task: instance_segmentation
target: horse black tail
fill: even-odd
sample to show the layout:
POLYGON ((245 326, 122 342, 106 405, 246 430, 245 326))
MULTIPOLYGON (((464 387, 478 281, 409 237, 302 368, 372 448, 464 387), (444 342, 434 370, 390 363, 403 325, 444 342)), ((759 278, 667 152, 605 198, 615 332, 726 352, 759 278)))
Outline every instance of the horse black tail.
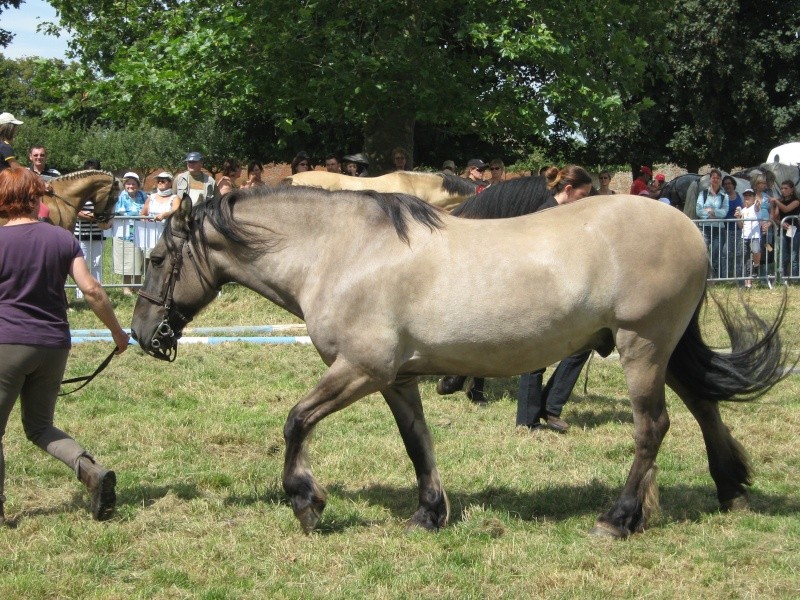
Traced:
POLYGON ((745 300, 740 299, 744 315, 732 314, 716 298, 712 297, 719 310, 722 321, 730 339, 732 349, 730 353, 720 353, 713 350, 704 342, 700 330, 699 318, 704 302, 700 302, 690 323, 670 358, 668 366, 670 374, 682 386, 696 397, 715 402, 723 400, 748 401, 758 398, 791 373, 791 368, 787 368, 788 352, 784 351, 779 332, 787 307, 787 294, 785 293, 773 323, 768 324, 755 313, 745 300))

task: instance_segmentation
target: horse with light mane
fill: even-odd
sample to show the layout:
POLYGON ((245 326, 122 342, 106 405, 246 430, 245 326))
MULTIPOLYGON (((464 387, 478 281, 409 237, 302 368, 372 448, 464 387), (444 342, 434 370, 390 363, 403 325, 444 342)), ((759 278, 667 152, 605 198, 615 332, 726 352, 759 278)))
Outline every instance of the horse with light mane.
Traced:
POLYGON ((334 191, 340 190, 361 191, 369 190, 386 193, 403 193, 418 197, 429 204, 448 211, 476 193, 477 187, 475 183, 454 175, 443 173, 428 173, 408 171, 398 171, 375 177, 355 177, 322 171, 311 171, 288 176, 284 181, 293 186, 305 186, 334 191))
POLYGON ((690 220, 669 206, 628 195, 596 196, 555 209, 510 219, 476 220, 453 217, 409 195, 320 191, 302 187, 237 190, 220 199, 193 207, 186 196, 151 254, 151 266, 133 313, 132 332, 146 354, 174 361, 182 330, 201 309, 217 298, 220 285, 236 281, 305 320, 311 341, 329 368, 316 385, 290 412, 284 428, 286 450, 282 483, 304 532, 317 525, 326 503, 326 492, 312 475, 306 449, 312 429, 325 417, 376 391, 381 393, 389 406, 417 475, 419 505, 409 525, 434 530, 446 524, 450 508, 435 462, 432 438, 424 417, 417 377, 424 374, 465 373, 488 377, 507 377, 545 367, 580 350, 595 349, 604 357, 617 347, 633 407, 635 457, 619 499, 597 521, 592 533, 622 538, 643 529, 656 502, 655 459, 669 425, 664 384, 674 389, 700 424, 707 450, 710 470, 723 510, 746 506, 751 473, 744 450, 723 423, 718 404, 721 400, 750 400, 763 394, 787 375, 779 331, 786 300, 770 326, 746 308, 744 319, 735 319, 719 306, 733 349, 729 354, 713 350, 701 339, 700 315, 706 293, 708 260, 702 235, 690 220))

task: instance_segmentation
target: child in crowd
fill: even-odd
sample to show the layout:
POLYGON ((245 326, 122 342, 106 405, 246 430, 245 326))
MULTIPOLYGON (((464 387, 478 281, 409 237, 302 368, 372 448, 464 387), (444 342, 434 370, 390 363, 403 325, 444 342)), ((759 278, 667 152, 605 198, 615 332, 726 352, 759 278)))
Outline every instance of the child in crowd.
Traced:
POLYGON ((760 269, 761 249, 761 225, 759 219, 761 203, 756 200, 754 189, 749 188, 743 192, 744 207, 736 210, 735 218, 739 219, 738 225, 742 230, 744 268, 745 280, 745 288, 750 289, 752 285, 752 278, 758 278, 760 269))

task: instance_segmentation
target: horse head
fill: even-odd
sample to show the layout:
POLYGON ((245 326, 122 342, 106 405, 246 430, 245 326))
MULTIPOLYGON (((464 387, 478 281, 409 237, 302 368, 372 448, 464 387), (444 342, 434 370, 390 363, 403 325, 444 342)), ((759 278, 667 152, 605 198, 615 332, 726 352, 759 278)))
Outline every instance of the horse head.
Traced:
POLYGON ((121 189, 120 181, 111 173, 97 170, 83 170, 53 179, 49 182, 52 189, 50 193, 44 196, 44 201, 50 209, 50 219, 54 224, 72 231, 77 219, 77 214, 87 202, 93 203, 95 219, 100 222, 105 222, 113 218, 116 201, 121 189))
POLYGON ((178 210, 167 220, 163 234, 152 251, 146 277, 135 306, 131 326, 131 334, 145 352, 156 358, 172 361, 176 358, 178 341, 185 327, 199 311, 216 297, 217 289, 206 272, 205 238, 202 232, 202 219, 194 218, 190 196, 185 194, 178 210))

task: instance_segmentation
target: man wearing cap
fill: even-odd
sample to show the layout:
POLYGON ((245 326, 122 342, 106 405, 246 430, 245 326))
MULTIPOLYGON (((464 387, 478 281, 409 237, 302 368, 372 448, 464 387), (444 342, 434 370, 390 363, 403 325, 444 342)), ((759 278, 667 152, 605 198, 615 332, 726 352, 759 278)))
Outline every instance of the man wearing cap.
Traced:
POLYGON ((203 171, 203 156, 198 152, 194 151, 188 153, 185 159, 188 170, 176 176, 173 185, 173 189, 176 195, 181 199, 183 199, 184 194, 188 194, 192 201, 193 206, 199 202, 206 200, 215 199, 217 196, 217 189, 213 177, 203 171))
POLYGON ((446 174, 455 175, 456 173, 456 166, 453 160, 445 160, 442 166, 442 173, 446 174))
POLYGON ((485 189, 487 185, 484 181, 484 173, 487 166, 481 159, 470 159, 467 164, 467 169, 466 178, 472 182, 477 183, 476 193, 479 193, 485 189))
POLYGON ((11 144, 18 128, 23 122, 17 119, 11 113, 5 112, 0 115, 0 172, 10 167, 19 167, 15 152, 11 144))
POLYGON ((633 182, 629 193, 632 195, 638 195, 643 191, 647 191, 650 180, 652 177, 652 170, 646 166, 641 166, 640 169, 639 174, 633 182))
POLYGON ((650 197, 653 199, 658 199, 661 197, 662 193, 665 183, 665 175, 661 173, 657 173, 649 185, 648 189, 650 197))

